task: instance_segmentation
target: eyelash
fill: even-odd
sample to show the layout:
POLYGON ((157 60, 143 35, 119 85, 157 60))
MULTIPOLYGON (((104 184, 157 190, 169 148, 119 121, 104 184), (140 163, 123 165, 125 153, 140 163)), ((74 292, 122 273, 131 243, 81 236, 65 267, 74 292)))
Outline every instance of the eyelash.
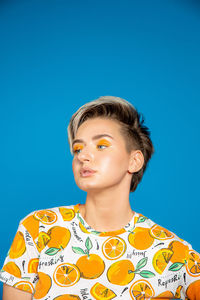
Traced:
MULTIPOLYGON (((76 154, 77 152, 78 151, 82 149, 77 149, 72 151, 74 152, 72 153, 76 154)), ((99 146, 103 146, 108 147, 108 145, 102 144, 98 144, 97 147, 99 146)), ((102 149, 101 148, 101 150, 102 150, 102 149)))

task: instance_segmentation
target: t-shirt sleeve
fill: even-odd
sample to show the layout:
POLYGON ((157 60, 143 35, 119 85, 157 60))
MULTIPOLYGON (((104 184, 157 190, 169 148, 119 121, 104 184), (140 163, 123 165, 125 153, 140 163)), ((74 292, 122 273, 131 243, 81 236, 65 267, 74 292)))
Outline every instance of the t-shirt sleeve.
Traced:
POLYGON ((191 244, 188 244, 189 248, 187 257, 185 265, 186 272, 185 273, 186 291, 186 295, 189 300, 200 300, 200 254, 192 248, 191 244))
POLYGON ((20 221, 17 231, 13 240, 10 248, 5 259, 2 269, 0 271, 0 279, 2 282, 14 287, 33 294, 35 289, 35 286, 38 280, 37 268, 39 261, 39 253, 37 245, 37 239, 39 231, 39 221, 34 218, 32 213, 20 221))

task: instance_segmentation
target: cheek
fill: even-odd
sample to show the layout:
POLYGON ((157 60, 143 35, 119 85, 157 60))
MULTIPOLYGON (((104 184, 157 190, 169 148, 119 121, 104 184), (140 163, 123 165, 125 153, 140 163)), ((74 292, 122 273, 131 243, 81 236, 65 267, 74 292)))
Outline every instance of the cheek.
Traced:
POLYGON ((110 153, 110 155, 105 157, 100 162, 101 170, 104 171, 108 171, 110 173, 114 172, 120 168, 124 168, 125 159, 123 157, 123 153, 119 153, 113 152, 114 153, 110 153))
POLYGON ((76 167, 76 165, 73 159, 72 164, 72 170, 74 174, 76 167))

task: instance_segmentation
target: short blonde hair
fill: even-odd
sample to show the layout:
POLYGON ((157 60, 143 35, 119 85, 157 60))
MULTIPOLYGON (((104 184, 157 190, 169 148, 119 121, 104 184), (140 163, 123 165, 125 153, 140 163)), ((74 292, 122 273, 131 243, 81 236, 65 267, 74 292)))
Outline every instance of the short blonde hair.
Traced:
POLYGON ((80 125, 86 120, 98 117, 115 120, 120 124, 120 132, 124 138, 127 152, 129 153, 133 150, 139 150, 143 153, 144 159, 144 163, 142 168, 138 172, 133 173, 130 188, 130 193, 136 190, 138 184, 141 180, 148 163, 151 157, 154 152, 154 148, 152 142, 150 138, 150 132, 147 126, 144 125, 144 118, 142 114, 138 112, 132 104, 126 100, 118 97, 110 96, 103 96, 99 98, 89 102, 80 107, 72 116, 70 120, 69 124, 67 128, 68 136, 68 142, 70 147, 70 151, 73 156, 73 152, 72 143, 75 137, 77 131, 80 125))

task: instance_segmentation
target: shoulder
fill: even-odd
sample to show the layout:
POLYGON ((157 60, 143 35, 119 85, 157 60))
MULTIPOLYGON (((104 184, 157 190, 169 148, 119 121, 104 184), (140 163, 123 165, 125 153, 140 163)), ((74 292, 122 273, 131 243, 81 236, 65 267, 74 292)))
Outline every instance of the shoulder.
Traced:
POLYGON ((168 244, 172 245, 172 243, 175 244, 180 245, 182 244, 186 246, 191 249, 192 248, 191 244, 180 237, 172 230, 168 228, 167 228, 161 224, 159 224, 147 217, 139 213, 135 224, 135 228, 138 228, 138 230, 142 228, 145 228, 149 235, 156 240, 161 243, 168 244))
POLYGON ((39 231, 39 227, 60 226, 62 226, 63 221, 69 221, 74 218, 75 214, 75 210, 74 209, 75 205, 67 205, 63 206, 53 207, 48 208, 44 208, 30 212, 24 217, 20 220, 20 225, 24 226, 25 228, 32 236, 34 238, 38 235, 39 231))

